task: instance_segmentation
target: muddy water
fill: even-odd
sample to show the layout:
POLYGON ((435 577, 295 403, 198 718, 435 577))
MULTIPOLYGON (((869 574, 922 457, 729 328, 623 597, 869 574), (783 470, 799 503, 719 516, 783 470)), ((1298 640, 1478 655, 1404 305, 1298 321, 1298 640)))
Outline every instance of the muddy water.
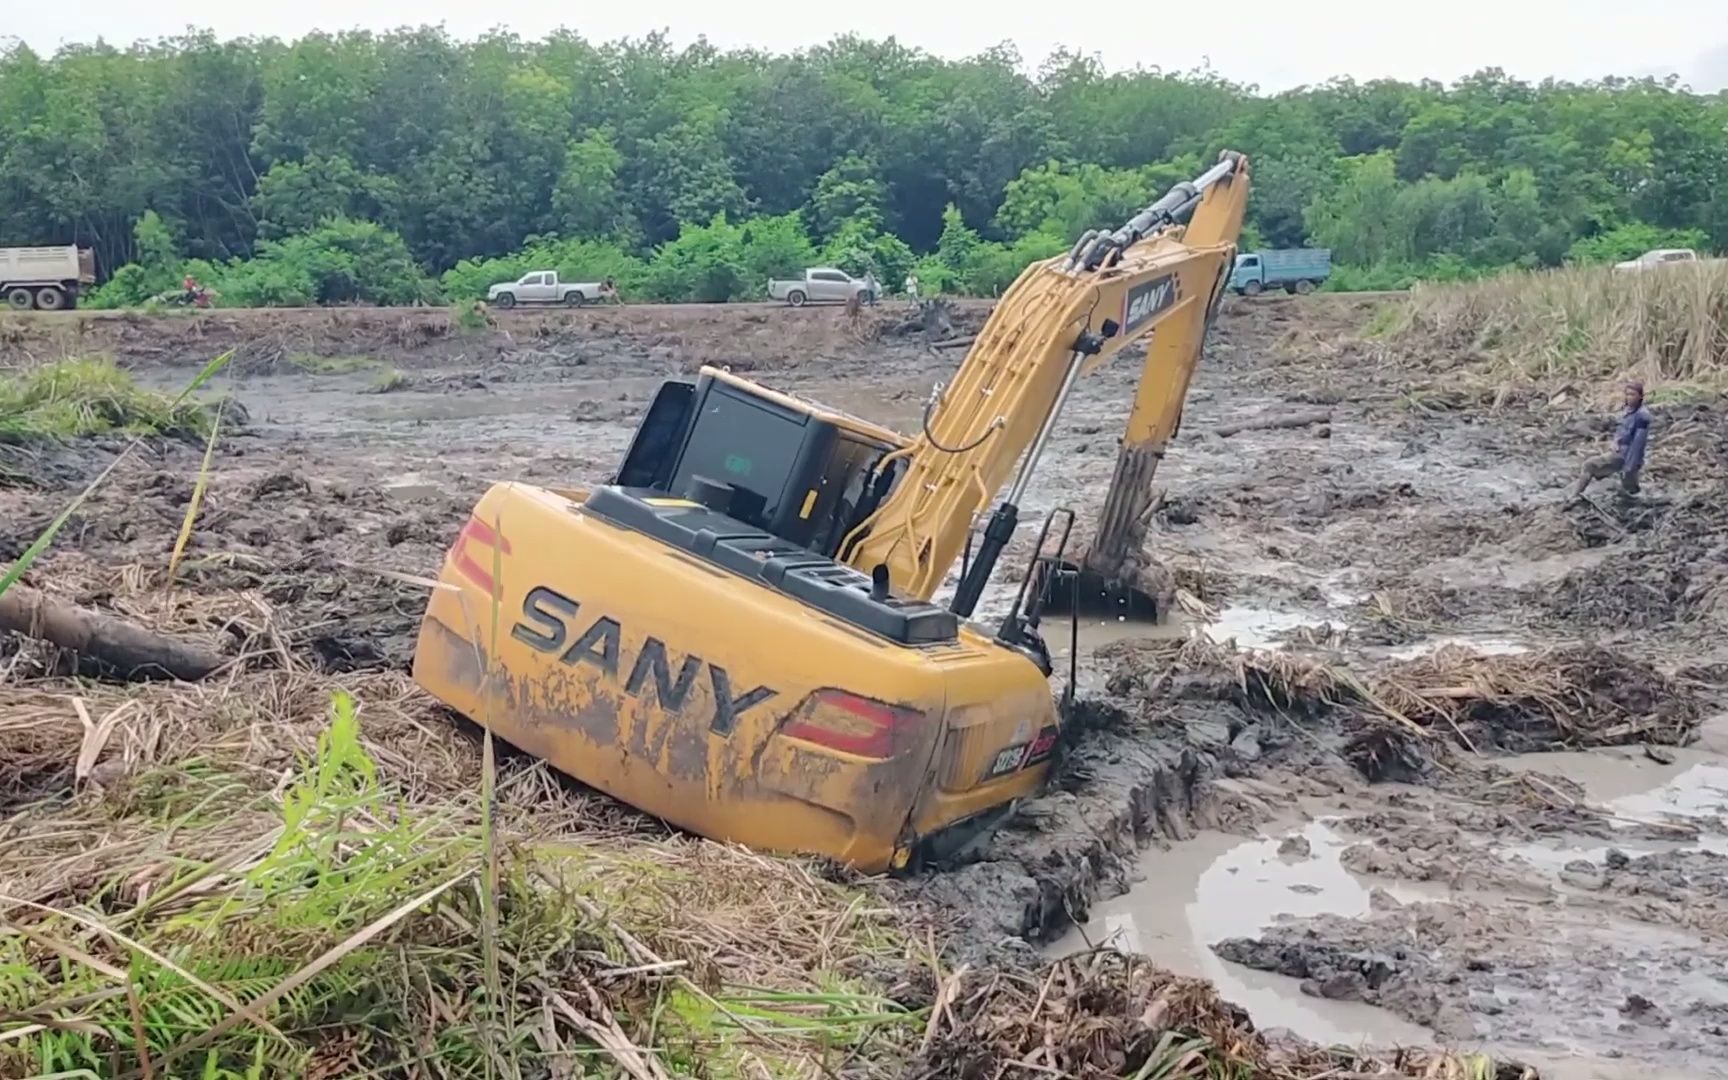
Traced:
MULTIPOLYGON (((1143 856, 1141 879, 1127 894, 1095 906, 1090 920, 1054 944, 1051 951, 1063 954, 1106 942, 1147 955, 1175 970, 1213 980, 1223 996, 1246 1008, 1260 1028, 1286 1028, 1319 1042, 1378 1045, 1434 1043, 1437 1034, 1370 1005, 1309 997, 1298 980, 1245 969, 1217 958, 1210 945, 1226 938, 1255 935, 1284 919, 1327 914, 1359 919, 1371 911, 1371 889, 1382 889, 1400 902, 1456 900, 1515 904, 1530 916, 1550 919, 1549 933, 1586 939, 1589 925, 1607 926, 1584 909, 1570 914, 1562 871, 1582 859, 1601 866, 1612 848, 1634 857, 1665 851, 1703 850, 1728 853, 1728 714, 1711 721, 1696 747, 1676 751, 1673 763, 1653 762, 1636 749, 1540 754, 1504 759, 1509 768, 1575 781, 1585 788, 1587 800, 1626 824, 1686 824, 1700 831, 1696 840, 1614 842, 1562 835, 1514 843, 1483 835, 1476 842, 1527 868, 1532 886, 1557 890, 1557 906, 1509 898, 1463 883, 1447 886, 1356 875, 1344 867, 1340 855, 1362 837, 1345 835, 1326 817, 1266 825, 1254 839, 1210 833, 1143 856)), ((1551 1076, 1608 1080, 1717 1076, 1722 1062, 1694 1069, 1614 1059, 1611 1041, 1565 1048, 1519 1044, 1472 1046, 1522 1058, 1551 1076)), ((1643 942, 1658 953, 1687 948, 1685 932, 1613 917, 1612 932, 1621 943, 1643 942)), ((1705 1001, 1728 1000, 1728 987, 1707 972, 1670 973, 1662 991, 1705 1001)), ((1366 791, 1352 802, 1365 805, 1375 797, 1366 791)), ((1327 808, 1311 802, 1305 809, 1318 815, 1327 808)), ((1612 1031, 1616 1017, 1605 1017, 1605 1030, 1612 1031)))
POLYGON ((1369 908, 1369 889, 1341 866, 1340 856, 1348 842, 1321 820, 1306 825, 1274 829, 1262 838, 1249 840, 1212 832, 1147 856, 1142 867, 1145 879, 1124 896, 1097 906, 1090 920, 1054 943, 1050 950, 1058 956, 1108 942, 1127 950, 1145 953, 1173 971, 1212 980, 1223 997, 1248 1009, 1258 1027, 1288 1029, 1321 1043, 1378 1046, 1432 1044, 1435 1033, 1369 1005, 1304 996, 1295 979, 1248 970, 1217 959, 1210 945, 1227 937, 1254 932, 1281 916, 1327 913, 1366 914, 1369 908), (1306 840, 1310 855, 1280 854, 1280 847, 1292 836, 1306 840))
POLYGON ((1612 749, 1583 752, 1520 755, 1506 760, 1507 766, 1534 774, 1563 777, 1583 786, 1590 801, 1608 810, 1623 827, 1641 824, 1692 826, 1698 829, 1698 839, 1672 842, 1637 840, 1611 845, 1562 837, 1520 846, 1517 853, 1534 862, 1556 870, 1579 858, 1600 864, 1611 846, 1633 856, 1671 850, 1704 850, 1728 854, 1728 779, 1728 713, 1707 721, 1696 746, 1670 751, 1673 762, 1655 762, 1638 750, 1612 749))

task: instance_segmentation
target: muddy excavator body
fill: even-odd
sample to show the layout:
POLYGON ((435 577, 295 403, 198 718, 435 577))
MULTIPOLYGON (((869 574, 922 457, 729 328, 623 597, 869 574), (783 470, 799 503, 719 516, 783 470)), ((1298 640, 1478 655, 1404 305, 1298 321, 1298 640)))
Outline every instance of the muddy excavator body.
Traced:
MULTIPOLYGON (((1030 267, 1000 301, 950 386, 935 393, 913 438, 712 368, 660 387, 612 481, 585 491, 499 482, 481 498, 447 554, 420 630, 413 676, 438 699, 561 771, 676 826, 769 851, 821 854, 870 873, 959 855, 1045 780, 1061 730, 1038 618, 1061 557, 1048 520, 1012 610, 994 631, 969 620, 1017 524, 1018 502, 1077 376, 1159 326, 1133 406, 1117 472, 1148 488, 1233 260, 1246 192, 1246 162, 1230 154, 1202 178, 1179 186, 1118 231, 1084 236, 1068 255, 1030 267), (990 517, 947 606, 934 601, 975 525, 1018 464, 1008 495, 990 517)), ((1111 491, 1105 517, 1117 520, 1150 497, 1111 491)))
POLYGON ((905 442, 896 434, 705 368, 695 383, 667 383, 643 421, 615 483, 580 493, 502 482, 483 496, 450 552, 421 630, 413 674, 435 695, 521 749, 620 799, 688 830, 769 850, 820 852, 867 871, 902 866, 964 841, 998 808, 1037 788, 1056 741, 1057 719, 1044 672, 1029 655, 999 646, 929 600, 896 597, 835 555, 846 532, 892 485, 893 473, 873 474, 872 465, 905 442))

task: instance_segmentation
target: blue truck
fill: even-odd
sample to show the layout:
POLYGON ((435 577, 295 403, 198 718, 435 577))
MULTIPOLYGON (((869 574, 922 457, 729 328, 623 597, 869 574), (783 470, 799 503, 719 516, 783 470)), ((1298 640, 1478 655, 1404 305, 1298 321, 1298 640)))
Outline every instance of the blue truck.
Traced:
POLYGON ((1309 294, 1329 277, 1331 269, 1331 253, 1329 249, 1302 248, 1263 250, 1240 253, 1236 259, 1229 282, 1229 289, 1241 295, 1255 296, 1269 289, 1282 288, 1291 293, 1309 294))

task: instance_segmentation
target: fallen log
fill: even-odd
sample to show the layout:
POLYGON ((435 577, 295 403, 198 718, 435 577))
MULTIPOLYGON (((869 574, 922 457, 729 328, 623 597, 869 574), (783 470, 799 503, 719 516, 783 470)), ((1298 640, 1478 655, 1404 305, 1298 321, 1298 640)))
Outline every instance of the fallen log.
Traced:
POLYGON ((17 583, 0 596, 0 629, 47 641, 60 647, 107 664, 128 680, 167 676, 186 681, 197 681, 224 664, 225 658, 205 648, 151 631, 116 617, 78 607, 17 583))
POLYGON ((1219 425, 1214 431, 1219 437, 1226 438, 1246 431, 1296 428, 1331 422, 1331 410, 1309 410, 1309 411, 1257 418, 1232 424, 1219 425))
POLYGON ((975 342, 977 335, 969 336, 948 339, 932 343, 931 348, 936 349, 949 349, 969 346, 975 342))

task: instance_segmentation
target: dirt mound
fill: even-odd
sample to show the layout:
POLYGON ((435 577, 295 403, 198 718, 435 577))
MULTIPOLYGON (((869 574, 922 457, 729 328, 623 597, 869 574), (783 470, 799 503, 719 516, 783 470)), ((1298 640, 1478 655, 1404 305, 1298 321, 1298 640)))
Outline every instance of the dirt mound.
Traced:
MULTIPOLYGON (((488 312, 480 316, 445 308, 234 309, 172 315, 78 312, 61 317, 12 319, 0 337, 0 367, 24 367, 49 357, 107 355, 129 369, 201 366, 219 353, 232 350, 231 374, 302 373, 331 374, 385 367, 411 372, 482 368, 490 381, 508 381, 507 369, 525 366, 543 378, 564 368, 637 374, 692 371, 706 362, 744 370, 762 366, 792 367, 889 349, 927 356, 920 324, 905 305, 881 304, 853 324, 840 309, 793 309, 774 305, 636 305, 573 310, 488 312)), ((988 301, 955 301, 950 318, 956 333, 975 334, 992 306, 988 301)))
POLYGON ((1513 752, 1558 748, 1653 742, 1678 745, 1688 742, 1703 712, 1695 694, 1655 670, 1649 663, 1601 646, 1565 648, 1538 653, 1489 656, 1450 646, 1428 656, 1393 665, 1374 680, 1372 701, 1386 713, 1431 729, 1448 730, 1473 748, 1493 747, 1513 752))

